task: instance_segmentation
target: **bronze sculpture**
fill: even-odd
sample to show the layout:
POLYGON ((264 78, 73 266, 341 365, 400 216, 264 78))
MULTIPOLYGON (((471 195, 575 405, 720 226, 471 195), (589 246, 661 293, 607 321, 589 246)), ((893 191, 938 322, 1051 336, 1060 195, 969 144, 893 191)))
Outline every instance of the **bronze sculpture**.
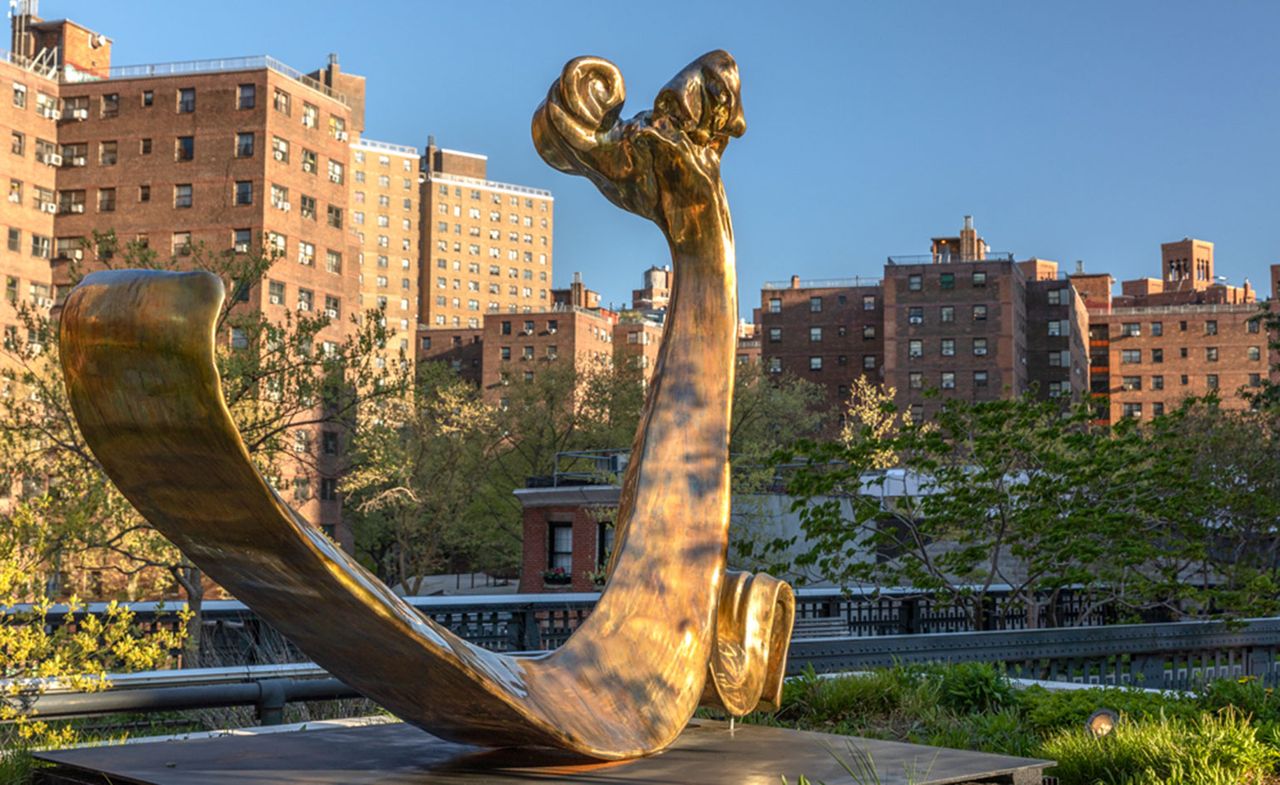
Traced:
POLYGON ((515 658, 484 651, 425 619, 298 517, 256 473, 223 401, 214 361, 214 319, 224 295, 220 281, 205 273, 105 272, 91 275, 68 297, 61 320, 63 365, 74 410, 87 441, 117 486, 148 520, 213 577, 325 668, 404 719, 442 737, 487 746, 548 745, 603 759, 624 759, 658 752, 677 738, 700 701, 740 714, 779 699, 794 608, 790 586, 768 576, 725 573, 729 506, 728 442, 737 317, 732 228, 718 163, 729 138, 745 131, 736 65, 727 53, 713 51, 690 64, 659 93, 653 110, 619 123, 624 91, 618 68, 596 57, 570 61, 533 118, 533 136, 540 154, 557 169, 589 177, 612 202, 655 221, 669 240, 676 274, 661 351, 622 488, 615 552, 604 591, 593 612, 561 648, 540 657, 515 658))

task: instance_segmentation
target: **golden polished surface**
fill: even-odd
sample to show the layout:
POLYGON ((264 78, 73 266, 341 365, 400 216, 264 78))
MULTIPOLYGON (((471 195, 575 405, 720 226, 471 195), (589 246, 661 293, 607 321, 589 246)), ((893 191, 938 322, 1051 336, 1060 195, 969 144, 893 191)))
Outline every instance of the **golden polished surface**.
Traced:
POLYGON ((214 322, 224 296, 219 279, 206 273, 106 272, 91 275, 68 297, 61 320, 63 366, 74 411, 87 441, 117 486, 145 517, 211 576, 330 672, 404 719, 444 738, 488 746, 548 745, 607 760, 657 753, 677 737, 701 701, 739 714, 778 702, 794 610, 791 587, 769 576, 726 573, 729 492, 728 440, 736 347, 737 308, 733 232, 718 165, 729 138, 745 131, 736 65, 727 52, 712 52, 691 63, 661 90, 652 110, 620 123, 624 87, 616 66, 595 57, 570 61, 533 118, 533 136, 540 154, 559 170, 587 176, 617 205, 653 220, 668 238, 676 274, 661 350, 622 487, 615 551, 606 585, 594 610, 562 647, 543 656, 520 658, 489 653, 423 617, 293 512, 255 470, 223 400, 214 360, 214 322))

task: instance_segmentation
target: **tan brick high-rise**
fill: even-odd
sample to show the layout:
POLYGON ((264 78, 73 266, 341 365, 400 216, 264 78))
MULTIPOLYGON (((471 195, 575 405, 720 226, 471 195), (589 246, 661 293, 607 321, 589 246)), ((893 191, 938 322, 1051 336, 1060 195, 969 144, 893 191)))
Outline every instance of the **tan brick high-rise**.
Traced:
POLYGON ((420 323, 426 328, 482 328, 485 314, 516 314, 543 311, 551 305, 554 199, 549 191, 487 180, 487 157, 438 147, 431 140, 422 164, 422 243, 419 288, 420 323))

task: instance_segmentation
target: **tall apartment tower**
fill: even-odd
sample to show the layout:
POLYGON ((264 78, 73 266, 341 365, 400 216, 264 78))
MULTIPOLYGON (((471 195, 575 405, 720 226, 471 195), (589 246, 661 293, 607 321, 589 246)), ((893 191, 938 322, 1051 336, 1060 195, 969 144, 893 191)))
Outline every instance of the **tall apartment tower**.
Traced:
POLYGON ((419 169, 421 157, 416 148, 361 138, 351 143, 352 175, 350 182, 351 222, 359 249, 357 255, 359 290, 358 304, 361 312, 377 309, 383 311, 387 328, 394 333, 388 346, 391 358, 397 359, 402 355, 411 361, 414 356, 413 339, 417 330, 419 301, 420 207, 419 169))
MULTIPOLYGON (((92 248, 93 234, 113 231, 121 243, 136 241, 182 267, 200 245, 212 253, 262 251, 278 258, 261 285, 236 293, 241 307, 258 310, 277 323, 290 312, 331 317, 316 340, 339 342, 347 335, 348 316, 360 308, 358 256, 361 249, 352 230, 350 209, 352 140, 363 128, 364 79, 342 72, 334 55, 325 67, 306 75, 267 56, 112 68, 110 39, 67 20, 43 21, 34 15, 34 2, 24 2, 14 20, 14 51, 0 66, 10 78, 9 99, 1 101, 10 131, 10 152, 0 165, 9 182, 9 200, 0 205, 8 239, 0 260, 7 298, 0 306, 0 321, 7 333, 17 329, 16 305, 26 300, 46 308, 68 291, 72 261, 90 272, 109 248, 92 248)), ((299 461, 281 468, 281 489, 302 515, 344 540, 336 480, 341 469, 340 434, 302 427, 292 435, 299 461)), ((219 338, 235 345, 246 338, 233 330, 219 338)), ((417 172, 412 170, 410 196, 415 198, 417 172)))
POLYGON ((458 328, 483 329, 485 314, 515 314, 545 311, 551 304, 554 199, 549 191, 487 180, 486 156, 440 148, 430 138, 421 165, 421 244, 418 306, 420 329, 458 328))

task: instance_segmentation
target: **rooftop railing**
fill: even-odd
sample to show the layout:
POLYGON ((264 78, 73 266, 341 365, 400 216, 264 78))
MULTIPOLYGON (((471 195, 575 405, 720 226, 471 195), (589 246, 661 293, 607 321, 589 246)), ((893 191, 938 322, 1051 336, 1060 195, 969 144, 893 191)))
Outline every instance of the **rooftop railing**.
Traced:
POLYGON ((1010 252, 987 252, 983 259, 963 259, 958 255, 926 254, 904 255, 892 255, 887 258, 887 264, 894 265, 936 264, 955 263, 996 262, 1014 262, 1014 254, 1010 252))
MULTIPOLYGON (((882 285, 882 279, 855 276, 848 278, 822 279, 800 279, 797 288, 806 289, 865 287, 877 287, 882 285)), ((792 288, 792 280, 783 280, 779 281, 766 281, 761 288, 767 290, 783 290, 792 288)))
POLYGON ((553 199, 551 192, 547 190, 463 176, 449 173, 431 171, 426 173, 429 180, 434 181, 454 183, 462 185, 473 185, 495 190, 533 195, 549 199, 553 199))
POLYGON ((357 141, 352 143, 352 147, 379 151, 383 151, 405 156, 416 157, 421 157, 421 154, 417 148, 410 146, 401 145, 363 138, 357 141))
POLYGON ((1166 314, 1229 313, 1248 313, 1252 314, 1260 312, 1260 304, 1255 303, 1232 304, 1228 303, 1216 304, 1185 304, 1179 305, 1114 307, 1109 310, 1101 308, 1088 308, 1089 314, 1102 315, 1109 313, 1113 315, 1166 314))
POLYGON ((269 69, 295 80, 316 91, 345 105, 351 106, 346 96, 315 79, 267 55, 249 56, 113 67, 108 70, 108 79, 127 79, 187 75, 264 69, 269 69))

